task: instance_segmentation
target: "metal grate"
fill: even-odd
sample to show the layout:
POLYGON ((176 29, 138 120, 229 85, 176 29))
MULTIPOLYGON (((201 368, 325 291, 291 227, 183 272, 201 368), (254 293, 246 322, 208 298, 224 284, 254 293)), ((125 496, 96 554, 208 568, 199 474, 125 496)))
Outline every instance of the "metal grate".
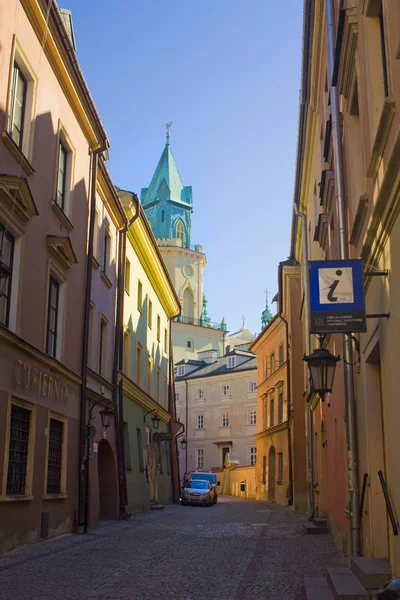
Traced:
POLYGON ((30 420, 31 411, 12 404, 11 415, 10 434, 9 455, 7 481, 6 495, 25 495, 25 489, 29 443, 30 420))
POLYGON ((47 494, 59 494, 61 490, 62 455, 63 439, 63 434, 64 422, 54 419, 50 419, 49 443, 48 458, 47 489, 47 494))

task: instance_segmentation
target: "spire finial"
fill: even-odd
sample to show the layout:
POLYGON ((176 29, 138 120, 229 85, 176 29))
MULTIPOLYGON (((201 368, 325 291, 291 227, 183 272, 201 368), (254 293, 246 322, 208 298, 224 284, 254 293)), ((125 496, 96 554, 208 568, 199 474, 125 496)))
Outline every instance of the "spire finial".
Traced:
POLYGON ((169 144, 170 133, 170 129, 172 125, 172 121, 166 124, 166 143, 169 144))
POLYGON ((244 315, 242 315, 242 326, 244 329, 245 319, 246 321, 246 316, 244 315))

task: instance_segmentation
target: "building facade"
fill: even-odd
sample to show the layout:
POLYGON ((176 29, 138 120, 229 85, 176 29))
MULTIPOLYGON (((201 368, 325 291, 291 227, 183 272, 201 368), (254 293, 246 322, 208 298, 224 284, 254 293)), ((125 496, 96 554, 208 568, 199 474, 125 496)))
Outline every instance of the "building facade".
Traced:
MULTIPOLYGON (((315 512, 328 518, 333 533, 346 552, 390 559, 392 574, 400 576, 400 543, 389 518, 389 506, 385 500, 381 479, 385 481, 394 513, 400 508, 399 464, 397 459, 396 428, 399 417, 399 406, 396 400, 396 370, 394 362, 397 355, 399 322, 397 312, 400 272, 399 255, 400 224, 398 218, 399 192, 399 116, 397 108, 400 91, 399 42, 396 25, 400 17, 400 5, 389 0, 358 0, 354 2, 334 2, 335 55, 334 67, 329 63, 325 3, 305 2, 302 93, 295 198, 297 209, 306 215, 306 227, 302 227, 300 219, 294 216, 292 234, 292 253, 306 269, 305 259, 338 259, 338 181, 343 182, 346 205, 344 224, 341 232, 345 238, 345 250, 349 257, 363 259, 365 278, 364 285, 367 314, 376 316, 367 319, 367 331, 358 335, 353 345, 354 364, 352 368, 354 387, 356 446, 351 448, 349 473, 346 443, 346 410, 342 360, 338 365, 333 392, 324 402, 314 396, 309 397, 313 415, 313 452, 312 456, 315 512), (331 100, 338 93, 342 131, 334 138, 337 121, 331 100), (363 480, 366 484, 363 507, 359 506, 363 480), (350 513, 349 496, 355 499, 356 510, 350 513), (362 519, 357 518, 362 509, 362 519)), ((331 335, 328 346, 334 354, 342 353, 342 341, 340 335, 331 335)))
POLYGON ((122 375, 123 409, 122 423, 125 452, 125 462, 128 509, 131 513, 149 508, 151 502, 170 503, 178 493, 178 482, 176 438, 181 426, 175 420, 171 342, 171 320, 178 316, 181 307, 156 242, 143 210, 134 194, 119 189, 119 194, 129 222, 126 241, 123 315, 123 354, 122 375), (154 416, 160 418, 159 424, 151 420, 154 416))
POLYGON ((301 297, 300 268, 294 261, 288 261, 279 266, 278 312, 273 318, 264 311, 262 320, 266 325, 251 346, 251 350, 257 355, 258 377, 258 412, 257 433, 255 437, 257 445, 256 489, 257 499, 286 505, 292 505, 296 511, 305 512, 307 509, 305 431, 305 412, 303 368, 301 362, 302 354, 302 329, 298 309, 301 297))
POLYGON ((72 59, 71 44, 56 4, 33 0, 7 0, 0 3, 1 20, 0 27, 3 60, 0 72, 0 125, 2 131, 0 145, 0 273, 0 486, 1 515, 0 548, 6 550, 20 544, 71 531, 78 522, 78 470, 81 429, 83 317, 85 301, 85 280, 90 181, 94 157, 108 141, 77 65, 72 59))
POLYGON ((177 418, 185 425, 186 449, 180 449, 180 476, 196 469, 223 469, 225 462, 225 458, 228 453, 233 464, 256 465, 256 447, 254 436, 256 432, 257 414, 257 366, 254 354, 250 351, 233 349, 223 357, 217 357, 217 350, 211 350, 198 353, 196 360, 183 360, 176 364, 175 386, 177 418))

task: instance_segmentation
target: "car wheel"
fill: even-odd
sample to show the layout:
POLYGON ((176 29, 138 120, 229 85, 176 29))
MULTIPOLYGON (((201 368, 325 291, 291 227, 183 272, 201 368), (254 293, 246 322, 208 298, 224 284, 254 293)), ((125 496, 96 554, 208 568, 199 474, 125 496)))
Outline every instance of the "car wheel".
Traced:
POLYGON ((217 496, 215 496, 214 503, 215 504, 217 504, 217 499, 218 501, 217 496))

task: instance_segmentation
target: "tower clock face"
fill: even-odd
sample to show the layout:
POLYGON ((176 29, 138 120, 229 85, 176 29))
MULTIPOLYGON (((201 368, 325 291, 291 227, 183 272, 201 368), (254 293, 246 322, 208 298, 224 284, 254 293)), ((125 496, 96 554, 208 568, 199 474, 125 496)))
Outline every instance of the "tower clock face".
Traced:
POLYGON ((189 279, 189 278, 193 277, 194 273, 194 270, 192 266, 190 265, 185 265, 182 270, 185 277, 189 279))

